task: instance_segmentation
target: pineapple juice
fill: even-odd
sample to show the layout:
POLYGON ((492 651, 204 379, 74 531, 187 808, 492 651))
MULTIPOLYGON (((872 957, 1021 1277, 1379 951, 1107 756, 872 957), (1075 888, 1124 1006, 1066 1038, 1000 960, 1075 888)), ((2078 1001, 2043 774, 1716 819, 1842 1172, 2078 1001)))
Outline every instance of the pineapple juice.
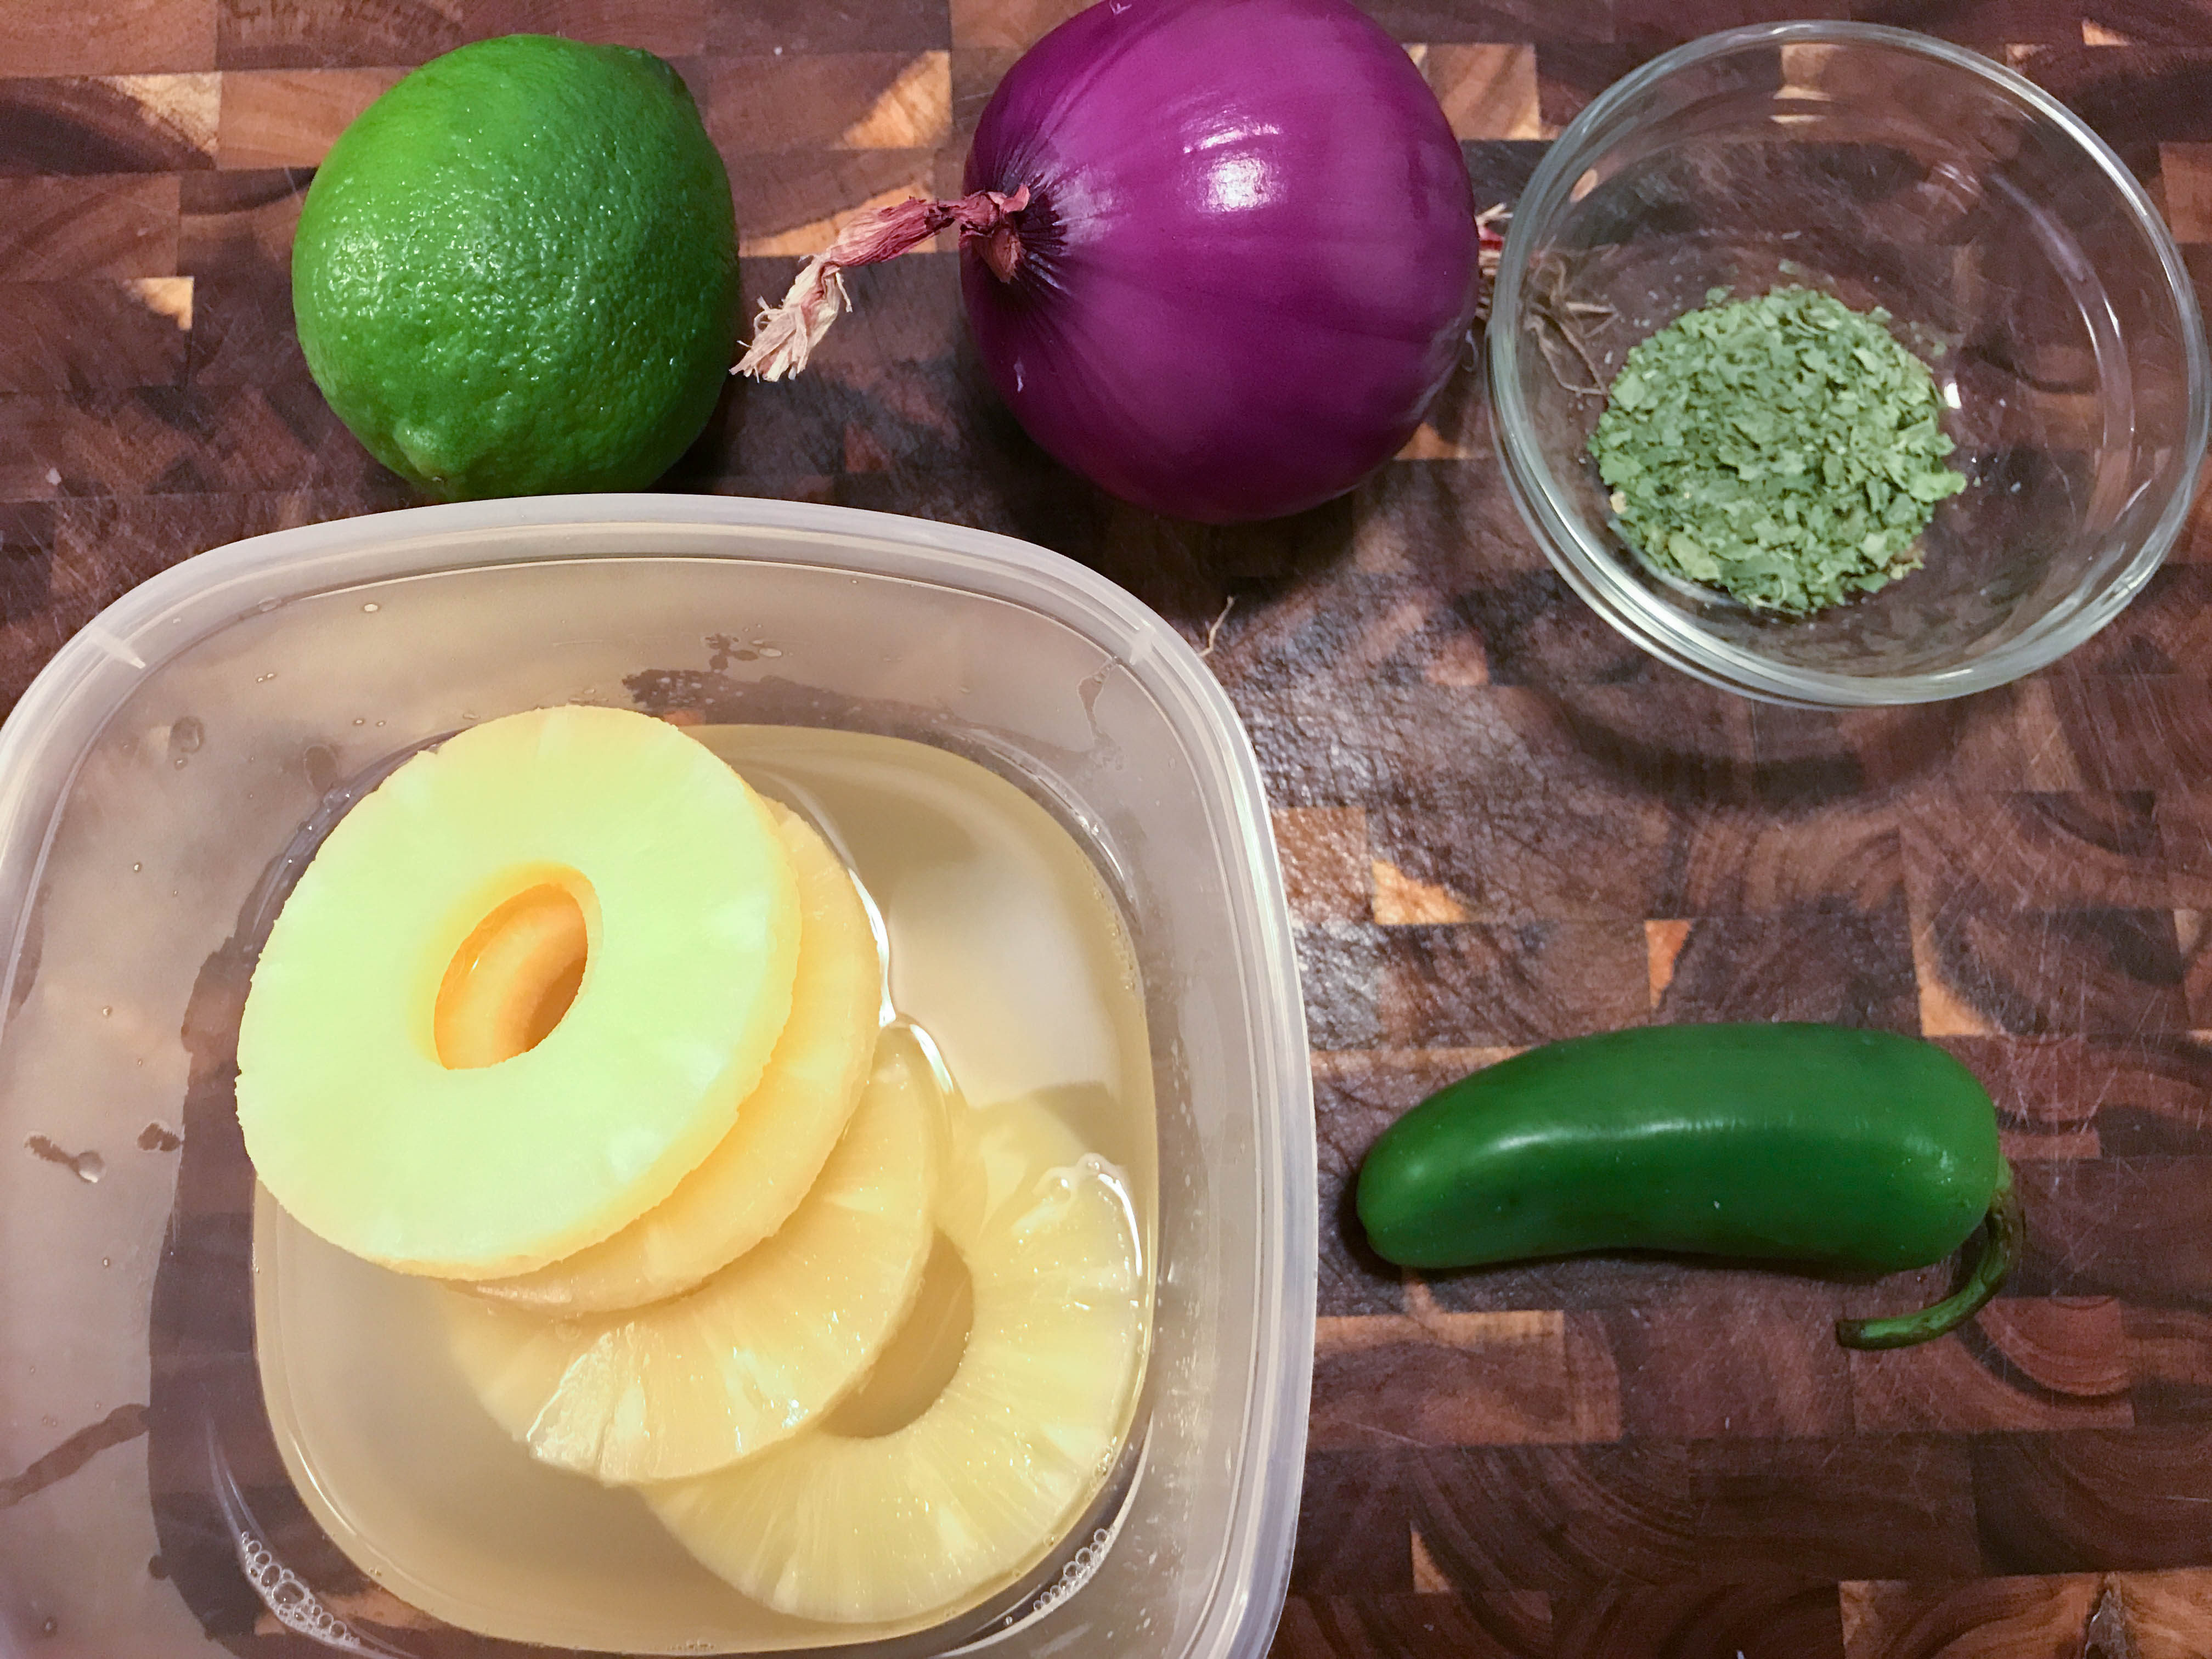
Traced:
MULTIPOLYGON (((451 1624, 514 1640, 633 1652, 783 1650, 872 1640, 927 1628, 1004 1595, 1015 1578, 981 1585, 965 1601, 895 1625, 828 1625, 784 1615, 744 1596, 703 1569, 665 1532, 637 1495, 541 1465, 493 1422, 465 1384, 448 1350, 440 1299, 458 1292, 362 1261, 304 1231, 262 1193, 255 1212, 257 1349, 274 1435, 293 1482, 326 1533, 380 1587, 352 1615, 375 1623, 404 1623, 397 1601, 451 1624)), ((691 727, 754 785, 812 820, 858 876, 880 917, 888 949, 886 1041, 917 1042, 974 1107, 1019 1099, 1042 1105, 1121 1173, 1149 1290, 1157 1187, 1151 1054, 1133 957, 1119 909, 1087 854, 1048 812, 1012 785, 966 759, 902 739, 805 728, 691 727)), ((956 1365, 969 1316, 965 1269, 941 1243, 932 1257, 917 1307, 866 1382, 826 1419, 834 1432, 883 1434, 920 1414, 956 1365)))

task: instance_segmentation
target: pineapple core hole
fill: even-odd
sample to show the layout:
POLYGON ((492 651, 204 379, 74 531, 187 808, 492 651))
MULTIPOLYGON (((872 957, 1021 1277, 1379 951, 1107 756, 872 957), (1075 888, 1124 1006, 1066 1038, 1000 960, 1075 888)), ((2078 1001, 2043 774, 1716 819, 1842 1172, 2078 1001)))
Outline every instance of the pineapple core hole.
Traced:
POLYGON ((959 1253, 941 1233, 934 1241, 914 1308, 860 1386, 823 1419, 827 1431, 852 1438, 874 1438, 891 1434, 921 1417, 950 1383, 963 1354, 974 1316, 972 1275, 959 1253))
POLYGON ((565 885, 549 882, 526 890, 493 909, 464 941, 443 976, 435 1006, 434 1035, 439 1061, 449 1069, 470 1069, 499 1063, 534 1048, 560 1024, 580 988, 588 957, 588 929, 581 904, 565 885))

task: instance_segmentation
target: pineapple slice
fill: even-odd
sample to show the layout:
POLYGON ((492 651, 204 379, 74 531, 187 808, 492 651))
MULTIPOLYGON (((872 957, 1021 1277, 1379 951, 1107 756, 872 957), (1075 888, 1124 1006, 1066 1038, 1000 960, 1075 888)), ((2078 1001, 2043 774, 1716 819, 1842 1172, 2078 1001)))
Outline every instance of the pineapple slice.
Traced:
MULTIPOLYGON (((1085 1152, 1066 1127, 1035 1103, 1016 1103, 979 1115, 957 1157, 939 1215, 945 1237, 964 1261, 971 1282, 972 1323, 951 1380, 915 1417, 872 1438, 842 1431, 848 1413, 716 1474, 647 1489, 647 1498, 666 1527, 705 1565, 751 1596, 787 1613, 839 1623, 899 1620, 944 1608, 1010 1582, 1043 1557, 1100 1490, 1133 1412, 1148 1293, 1127 1196, 1112 1166, 1085 1152)), ((871 1379, 869 1392, 898 1379, 871 1379)))
POLYGON ((927 1066, 909 1038, 889 1033, 858 1109, 813 1188, 780 1231, 684 1296, 621 1315, 556 1321, 455 1291, 445 1297, 447 1329, 461 1370, 492 1416, 543 1462, 615 1484, 665 1480, 708 1472, 786 1437, 830 1406, 860 1377, 908 1315, 928 1257, 943 1131, 941 1103, 927 1066))
MULTIPOLYGON (((798 881, 803 919, 791 1015, 757 1091, 742 1104, 731 1133, 664 1202, 611 1237, 531 1274, 477 1285, 480 1293, 552 1313, 599 1312, 635 1307, 685 1291, 766 1238, 788 1218, 812 1185, 850 1118, 876 1054, 883 962, 868 914, 850 877, 823 837, 796 815, 769 801, 798 881)), ((526 1033, 537 1009, 534 966, 520 975, 524 991, 509 1006, 483 1010, 491 1024, 526 1033)), ((548 933, 552 924, 534 911, 516 917, 518 933, 548 933)), ((536 942, 526 936, 508 946, 518 957, 536 942)))
POLYGON ((530 1270, 609 1236, 664 1199, 721 1139, 758 1080, 788 1014, 800 924, 795 880, 764 805, 727 766, 673 726, 621 710, 568 706, 483 723, 410 760, 351 810, 325 842, 276 919, 255 971, 238 1036, 237 1114, 257 1175, 286 1211, 330 1243, 392 1268, 480 1279, 530 1270), (494 1065, 448 1066, 436 1049, 436 1006, 456 955, 477 939, 485 917, 517 896, 550 884, 567 891, 586 921, 587 959, 574 1002, 541 1043, 494 1065))

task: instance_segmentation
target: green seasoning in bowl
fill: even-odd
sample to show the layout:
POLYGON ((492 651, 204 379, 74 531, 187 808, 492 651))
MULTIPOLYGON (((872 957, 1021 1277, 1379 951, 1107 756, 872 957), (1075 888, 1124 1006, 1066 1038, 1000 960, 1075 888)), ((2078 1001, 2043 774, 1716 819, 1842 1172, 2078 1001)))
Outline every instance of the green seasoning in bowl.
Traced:
POLYGON ((1749 301, 1725 301, 1725 289, 1633 348, 1613 384, 1589 447, 1623 532, 1655 568, 1698 584, 1723 590, 1754 609, 1802 616, 1881 587, 1920 566, 1917 538, 1939 501, 1964 489, 1966 480, 1943 460, 1954 447, 1938 422, 1942 405, 1929 368, 1889 333, 1886 311, 1856 312, 1826 294, 1790 286, 1749 301))

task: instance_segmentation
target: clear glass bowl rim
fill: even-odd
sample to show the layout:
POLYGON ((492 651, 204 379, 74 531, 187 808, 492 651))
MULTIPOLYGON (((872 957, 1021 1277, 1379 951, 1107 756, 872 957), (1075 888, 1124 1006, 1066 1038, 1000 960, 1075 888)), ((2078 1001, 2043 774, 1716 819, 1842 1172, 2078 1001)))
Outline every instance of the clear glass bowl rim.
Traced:
POLYGON ((2200 305, 2176 242, 2145 190, 2113 150, 2063 103, 2020 74, 1973 51, 1910 30, 1875 24, 1815 21, 1747 27, 1710 34, 1669 51, 1615 82, 1581 112, 1550 146, 1516 204, 1492 293, 1485 343, 1497 441, 1510 493, 1555 568, 1578 595, 1620 632, 1663 661, 1707 683, 1772 702, 1807 706, 1871 707, 1942 701, 2002 685, 2058 659, 2117 617, 2157 568, 2187 524, 2212 427, 2212 374, 2200 305), (1857 676, 1784 665, 1707 635, 1626 576, 1611 554, 1565 508, 1518 390, 1518 311, 1537 225, 1556 213, 1589 164, 1588 147, 1622 109, 1661 82, 1707 61, 1751 48, 1797 45, 1875 46, 1912 53, 1969 73, 2064 132, 2110 180, 2160 263, 2180 321, 2190 402, 2179 482, 2149 532, 2100 594, 2051 626, 2036 626, 1972 662, 1928 674, 1892 677, 1857 676))

